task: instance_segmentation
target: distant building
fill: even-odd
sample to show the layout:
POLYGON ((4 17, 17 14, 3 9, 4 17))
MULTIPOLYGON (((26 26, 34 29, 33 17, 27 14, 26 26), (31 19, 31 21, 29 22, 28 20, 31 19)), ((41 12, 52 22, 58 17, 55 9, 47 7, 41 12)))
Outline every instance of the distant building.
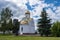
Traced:
POLYGON ((21 35, 24 34, 34 34, 35 32, 35 27, 33 18, 30 18, 30 12, 28 10, 25 14, 25 17, 23 18, 22 19, 20 22, 19 34, 21 35))

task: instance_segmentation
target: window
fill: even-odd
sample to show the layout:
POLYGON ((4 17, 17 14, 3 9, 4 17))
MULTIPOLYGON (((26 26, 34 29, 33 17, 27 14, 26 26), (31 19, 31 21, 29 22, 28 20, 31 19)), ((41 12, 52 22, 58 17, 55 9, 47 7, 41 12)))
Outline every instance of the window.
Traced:
POLYGON ((23 27, 21 27, 21 31, 23 31, 23 27))

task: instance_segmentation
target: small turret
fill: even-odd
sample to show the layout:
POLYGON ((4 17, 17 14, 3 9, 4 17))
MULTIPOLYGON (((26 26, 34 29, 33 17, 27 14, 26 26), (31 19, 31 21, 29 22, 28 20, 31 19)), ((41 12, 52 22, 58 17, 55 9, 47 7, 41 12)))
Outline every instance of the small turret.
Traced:
POLYGON ((31 12, 27 11, 25 13, 26 18, 30 18, 30 13, 31 12))

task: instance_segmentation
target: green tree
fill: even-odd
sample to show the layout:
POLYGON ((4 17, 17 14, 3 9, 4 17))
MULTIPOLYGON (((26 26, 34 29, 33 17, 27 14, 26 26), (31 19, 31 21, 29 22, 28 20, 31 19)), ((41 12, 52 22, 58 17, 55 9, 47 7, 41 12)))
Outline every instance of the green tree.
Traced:
POLYGON ((42 37, 43 35, 48 36, 50 33, 51 22, 50 24, 51 18, 50 20, 47 16, 47 14, 44 8, 43 7, 43 12, 42 10, 40 17, 42 18, 38 19, 38 30, 42 37))
POLYGON ((1 32, 2 30, 4 35, 7 27, 6 26, 6 21, 4 19, 4 22, 2 23, 1 32))
POLYGON ((13 33, 16 35, 18 35, 19 28, 19 24, 20 24, 18 21, 18 19, 14 19, 13 22, 13 27, 14 25, 13 29, 13 33))
POLYGON ((51 29, 53 36, 60 37, 60 22, 56 21, 58 22, 54 22, 51 29))
POLYGON ((7 30, 9 31, 13 30, 13 26, 12 19, 10 19, 8 24, 7 22, 7 30))
POLYGON ((7 8, 3 8, 1 12, 1 22, 2 26, 1 29, 5 35, 5 31, 7 30, 7 20, 10 20, 11 18, 12 15, 13 17, 12 12, 7 6, 7 8))

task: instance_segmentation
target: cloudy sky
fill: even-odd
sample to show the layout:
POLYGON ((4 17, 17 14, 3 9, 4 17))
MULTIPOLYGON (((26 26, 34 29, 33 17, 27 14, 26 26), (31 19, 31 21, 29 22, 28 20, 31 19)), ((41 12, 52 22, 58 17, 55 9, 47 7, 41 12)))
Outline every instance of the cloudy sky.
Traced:
POLYGON ((16 18, 20 20, 24 17, 24 13, 27 9, 28 10, 31 12, 31 17, 34 18, 35 21, 37 21, 37 19, 38 19, 43 8, 45 8, 47 13, 48 13, 48 15, 52 20, 52 22, 57 21, 57 20, 60 21, 60 0, 0 0, 0 10, 5 7, 10 7, 12 9, 14 16, 11 18, 16 18))

